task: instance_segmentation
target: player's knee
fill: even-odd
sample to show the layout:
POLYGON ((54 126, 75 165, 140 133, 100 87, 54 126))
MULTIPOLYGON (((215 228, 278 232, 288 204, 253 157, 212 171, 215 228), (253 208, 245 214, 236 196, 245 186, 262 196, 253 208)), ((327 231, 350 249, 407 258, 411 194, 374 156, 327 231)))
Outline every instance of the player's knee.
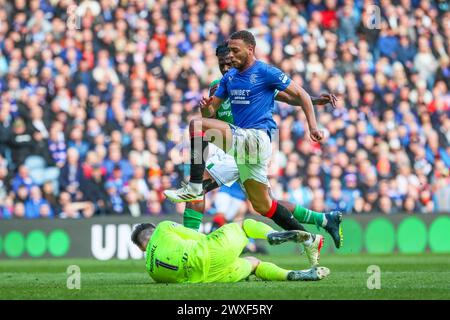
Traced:
POLYGON ((202 132, 202 122, 201 118, 193 118, 189 123, 189 132, 191 136, 202 132))
POLYGON ((253 207, 255 211, 262 215, 266 215, 267 211, 268 213, 271 207, 271 203, 267 201, 251 201, 253 207))
POLYGON ((296 206, 294 206, 296 205, 287 201, 279 200, 278 199, 277 203, 285 207, 290 211, 292 212, 294 211, 296 206))
POLYGON ((271 208, 272 204, 272 200, 267 191, 267 189, 263 189, 259 184, 251 184, 254 182, 250 181, 243 185, 245 185, 250 201, 254 210, 261 215, 265 215, 271 208))
POLYGON ((205 170, 203 176, 203 180, 207 180, 209 179, 213 180, 212 176, 211 176, 207 170, 205 170))
POLYGON ((252 256, 248 256, 250 257, 246 257, 244 258, 251 262, 252 267, 252 271, 253 273, 261 262, 262 261, 257 258, 252 256))
POLYGON ((244 220, 242 223, 242 227, 244 230, 244 231, 249 227, 251 227, 249 226, 257 221, 253 219, 247 219, 249 218, 245 219, 244 220))

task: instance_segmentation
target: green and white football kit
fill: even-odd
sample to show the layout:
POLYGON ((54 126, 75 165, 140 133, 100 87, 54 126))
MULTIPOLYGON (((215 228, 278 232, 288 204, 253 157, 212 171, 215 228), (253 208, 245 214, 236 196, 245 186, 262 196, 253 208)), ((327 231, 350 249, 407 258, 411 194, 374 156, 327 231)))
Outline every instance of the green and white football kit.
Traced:
MULTIPOLYGON (((239 171, 235 159, 213 143, 209 143, 209 151, 208 158, 205 164, 205 168, 219 186, 223 185, 230 186, 239 179, 239 171)), ((217 119, 228 123, 233 124, 233 116, 232 114, 230 100, 226 99, 221 105, 217 111, 216 116, 217 119)), ((210 84, 209 89, 218 84, 221 80, 215 80, 210 84)))
MULTIPOLYGON (((210 143, 208 157, 205 168, 217 183, 219 186, 224 185, 229 187, 240 178, 239 171, 236 161, 237 159, 212 143, 210 143)), ((217 119, 233 125, 234 124, 230 100, 226 99, 221 105, 217 111, 216 116, 217 119)), ((211 89, 221 81, 219 80, 215 80, 210 84, 209 89, 211 89)), ((274 96, 278 95, 279 90, 275 90, 274 96)), ((270 145, 270 140, 264 142, 266 145, 270 145)), ((262 136, 261 140, 269 137, 262 136)))

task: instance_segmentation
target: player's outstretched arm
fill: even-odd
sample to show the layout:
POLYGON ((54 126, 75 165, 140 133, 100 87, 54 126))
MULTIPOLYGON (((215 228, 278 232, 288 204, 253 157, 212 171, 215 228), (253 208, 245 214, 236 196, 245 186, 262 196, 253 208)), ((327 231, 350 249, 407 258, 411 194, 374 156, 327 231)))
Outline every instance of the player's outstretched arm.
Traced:
POLYGON ((313 104, 310 96, 304 89, 297 84, 291 81, 288 87, 283 91, 290 96, 294 97, 299 103, 303 110, 306 116, 310 132, 310 136, 313 141, 318 142, 323 139, 323 132, 318 129, 317 122, 315 115, 313 104))
MULTIPOLYGON (((311 97, 311 102, 312 100, 313 105, 325 105, 329 103, 331 104, 334 109, 336 106, 337 99, 335 95, 331 93, 324 93, 326 94, 322 94, 318 97, 311 97)), ((286 103, 290 105, 297 106, 302 106, 302 102, 298 97, 289 95, 285 92, 281 91, 276 95, 275 100, 286 103)))

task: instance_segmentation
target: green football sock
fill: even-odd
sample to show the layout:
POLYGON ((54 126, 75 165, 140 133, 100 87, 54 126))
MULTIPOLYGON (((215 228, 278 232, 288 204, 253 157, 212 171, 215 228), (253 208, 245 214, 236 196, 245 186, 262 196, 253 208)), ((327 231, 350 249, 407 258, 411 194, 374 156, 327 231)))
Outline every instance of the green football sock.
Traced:
POLYGON ((326 224, 325 214, 323 213, 316 212, 303 207, 299 205, 296 205, 293 214, 297 221, 301 223, 311 224, 315 224, 317 226, 325 226, 326 224))
POLYGON ((272 263, 268 262, 261 262, 256 269, 255 274, 257 277, 263 280, 276 281, 283 281, 287 280, 287 276, 289 272, 289 270, 287 270, 283 269, 272 263))
POLYGON ((184 211, 183 216, 183 225, 188 228, 198 231, 203 218, 203 214, 192 209, 188 208, 187 207, 184 211))
POLYGON ((262 239, 266 240, 268 234, 274 232, 274 230, 268 225, 262 222, 259 222, 255 220, 251 219, 245 219, 242 226, 244 231, 249 238, 258 239, 262 239))

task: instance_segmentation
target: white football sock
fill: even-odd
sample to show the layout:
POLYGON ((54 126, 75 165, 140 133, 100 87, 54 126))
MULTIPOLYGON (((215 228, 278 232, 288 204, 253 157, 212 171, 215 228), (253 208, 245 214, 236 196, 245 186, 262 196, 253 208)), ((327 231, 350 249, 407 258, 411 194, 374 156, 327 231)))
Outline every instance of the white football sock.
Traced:
POLYGON ((203 191, 203 184, 201 183, 194 183, 190 182, 190 185, 193 191, 196 192, 197 195, 201 194, 203 191))

